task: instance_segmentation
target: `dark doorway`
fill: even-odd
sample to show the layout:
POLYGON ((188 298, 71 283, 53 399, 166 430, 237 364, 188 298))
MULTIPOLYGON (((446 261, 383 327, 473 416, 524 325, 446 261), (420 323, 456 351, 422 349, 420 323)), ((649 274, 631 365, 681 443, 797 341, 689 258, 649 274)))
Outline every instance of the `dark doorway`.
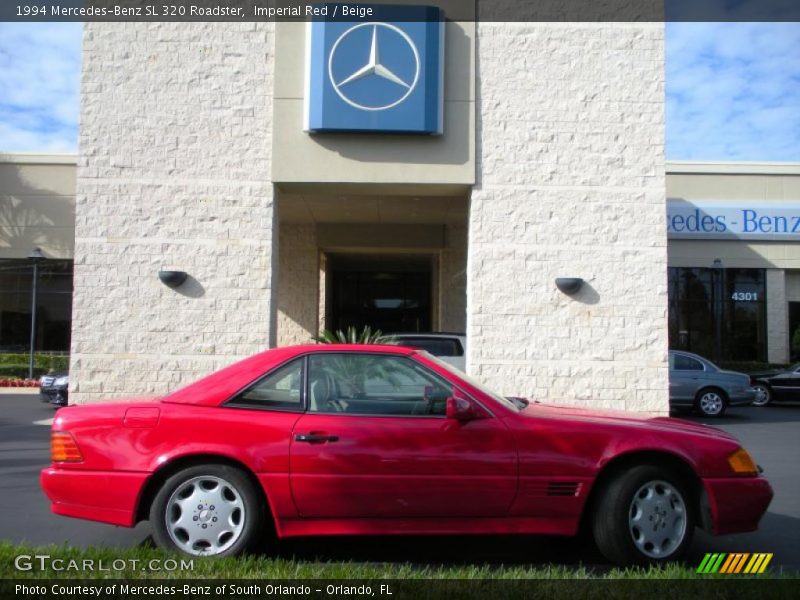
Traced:
POLYGON ((386 255, 378 256, 329 254, 328 259, 330 277, 326 306, 328 330, 344 330, 351 326, 360 329, 367 325, 385 332, 411 332, 430 331, 432 323, 432 257, 428 255, 386 255))

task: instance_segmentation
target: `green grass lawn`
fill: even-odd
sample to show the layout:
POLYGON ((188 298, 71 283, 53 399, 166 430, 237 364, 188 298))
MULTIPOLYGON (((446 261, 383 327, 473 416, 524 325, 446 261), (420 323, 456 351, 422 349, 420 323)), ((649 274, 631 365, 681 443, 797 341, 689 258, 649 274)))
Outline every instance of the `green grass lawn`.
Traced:
POLYGON ((100 597, 106 600, 127 600, 168 596, 176 600, 212 599, 257 600, 284 598, 382 598, 386 600, 517 600, 560 598, 575 600, 612 600, 657 598, 661 600, 764 600, 794 600, 797 596, 797 581, 775 570, 759 576, 698 575, 694 566, 669 565, 663 568, 595 569, 579 566, 502 567, 485 565, 445 566, 389 563, 333 562, 250 556, 234 559, 193 559, 193 568, 162 571, 148 569, 151 560, 166 566, 171 559, 177 564, 190 559, 151 548, 114 549, 108 548, 75 549, 64 546, 33 547, 0 543, 0 599, 29 598, 68 600, 100 597), (45 555, 65 561, 56 568, 39 568, 38 559, 24 559, 22 566, 33 562, 31 570, 18 571, 14 565, 20 555, 30 556, 45 555), (284 586, 291 590, 306 588, 304 592, 277 592, 284 586), (93 588, 93 592, 71 593, 73 589, 93 588), (92 561, 94 571, 85 569, 85 561, 92 561), (148 592, 132 592, 131 588, 139 586, 148 592))

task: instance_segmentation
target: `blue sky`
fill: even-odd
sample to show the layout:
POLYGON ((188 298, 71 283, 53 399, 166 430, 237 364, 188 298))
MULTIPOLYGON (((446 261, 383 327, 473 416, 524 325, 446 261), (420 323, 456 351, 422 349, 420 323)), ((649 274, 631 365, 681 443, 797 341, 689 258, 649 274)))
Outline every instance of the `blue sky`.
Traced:
MULTIPOLYGON (((666 25, 667 153, 668 160, 713 160, 800 161, 800 23, 670 23, 666 25)), ((81 25, 76 23, 0 23, 0 151, 75 152, 77 147, 81 25)))
POLYGON ((0 151, 75 152, 77 148, 77 128, 79 109, 79 82, 82 27, 81 23, 0 23, 0 151))
POLYGON ((667 159, 674 160, 800 161, 800 23, 668 23, 666 29, 667 159))

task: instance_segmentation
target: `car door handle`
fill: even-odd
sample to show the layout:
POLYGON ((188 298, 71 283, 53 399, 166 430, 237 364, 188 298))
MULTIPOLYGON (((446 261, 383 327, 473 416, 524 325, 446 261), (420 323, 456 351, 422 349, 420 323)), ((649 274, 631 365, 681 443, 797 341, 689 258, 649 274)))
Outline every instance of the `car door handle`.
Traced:
POLYGON ((294 436, 296 441, 300 442, 313 443, 336 442, 338 441, 339 437, 334 435, 320 434, 311 433, 309 434, 297 434, 294 436))

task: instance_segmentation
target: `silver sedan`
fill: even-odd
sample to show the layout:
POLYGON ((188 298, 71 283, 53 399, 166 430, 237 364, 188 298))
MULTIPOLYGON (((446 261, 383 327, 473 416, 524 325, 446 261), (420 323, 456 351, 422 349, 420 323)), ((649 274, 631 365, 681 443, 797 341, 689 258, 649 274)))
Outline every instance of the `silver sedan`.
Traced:
POLYGON ((678 409, 693 409, 707 417, 717 417, 722 415, 729 406, 752 404, 757 392, 752 386, 750 377, 746 374, 723 370, 701 356, 683 351, 669 351, 669 371, 670 407, 678 409))

